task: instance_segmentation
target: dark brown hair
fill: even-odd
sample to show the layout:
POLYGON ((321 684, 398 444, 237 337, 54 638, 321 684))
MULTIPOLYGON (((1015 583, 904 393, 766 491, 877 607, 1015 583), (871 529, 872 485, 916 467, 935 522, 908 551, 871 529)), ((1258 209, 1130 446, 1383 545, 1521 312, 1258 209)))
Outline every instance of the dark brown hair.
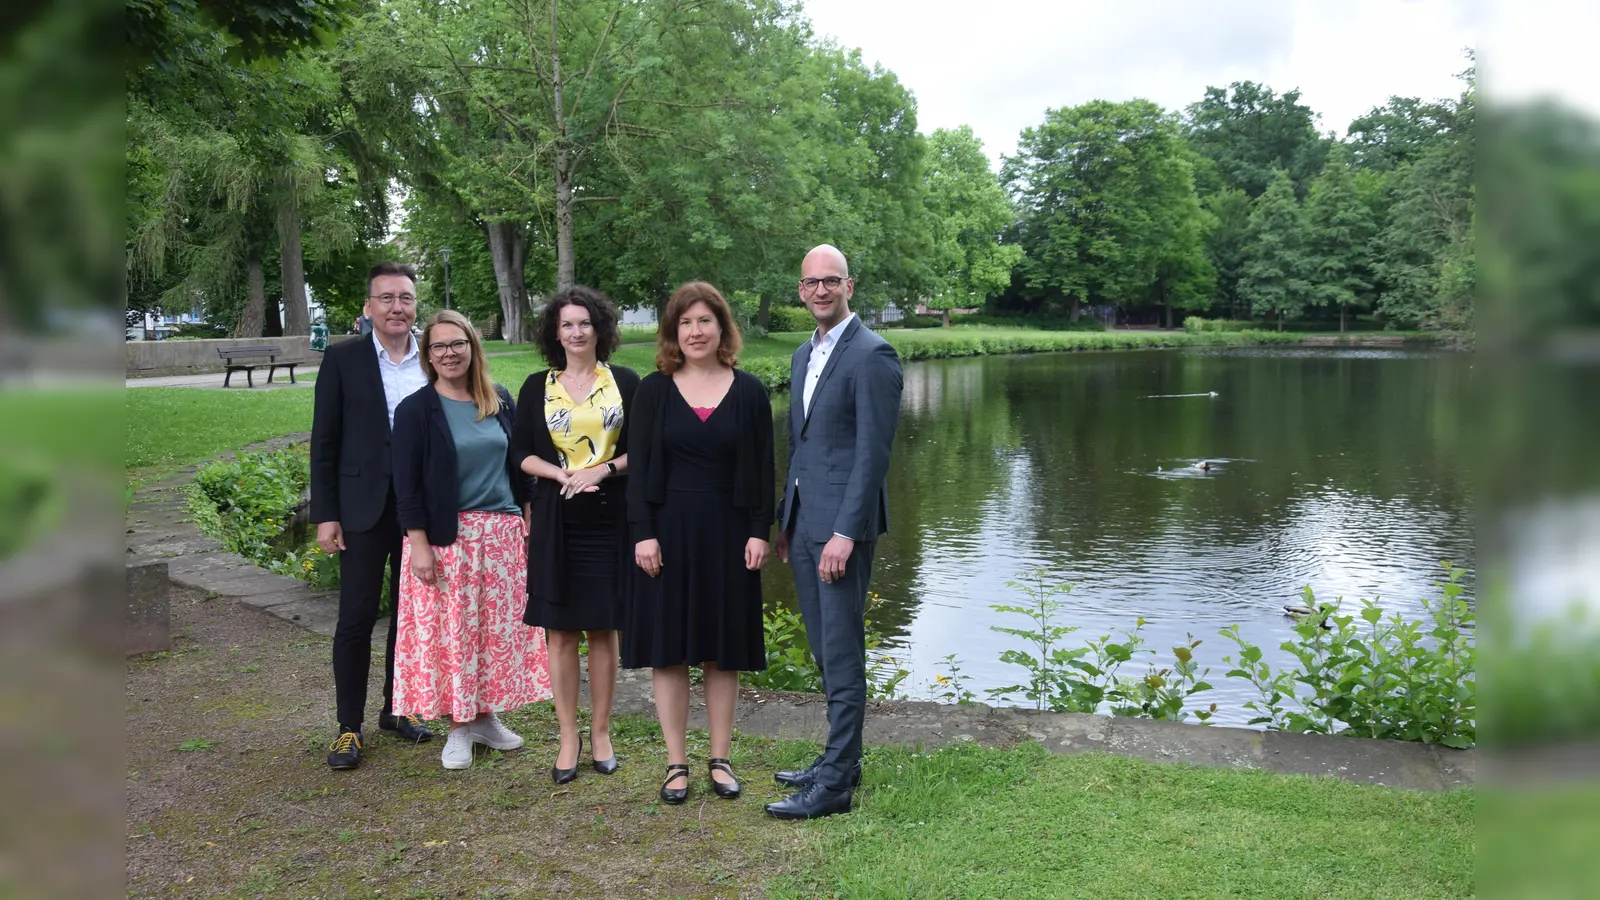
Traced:
POLYGON ((392 261, 384 261, 376 264, 369 269, 367 281, 369 296, 372 289, 372 283, 377 277, 386 276, 403 276, 411 280, 415 286, 416 280, 416 270, 414 265, 392 261))
POLYGON ((658 370, 667 374, 675 373, 683 364, 683 356, 677 337, 678 321, 695 303, 705 303, 718 322, 721 334, 717 355, 719 362, 730 367, 737 366, 738 352, 742 347, 742 336, 734 321, 729 304, 720 292, 710 284, 699 280, 686 283, 676 290, 669 300, 658 325, 658 348, 656 363, 658 370))
POLYGON ((567 363, 565 351, 559 340, 559 323, 561 310, 568 306, 579 306, 587 311, 595 332, 596 358, 598 362, 607 362, 611 354, 620 345, 619 315, 615 306, 606 295, 594 289, 579 285, 574 285, 551 296, 541 313, 536 334, 536 342, 541 354, 551 368, 565 370, 567 363))

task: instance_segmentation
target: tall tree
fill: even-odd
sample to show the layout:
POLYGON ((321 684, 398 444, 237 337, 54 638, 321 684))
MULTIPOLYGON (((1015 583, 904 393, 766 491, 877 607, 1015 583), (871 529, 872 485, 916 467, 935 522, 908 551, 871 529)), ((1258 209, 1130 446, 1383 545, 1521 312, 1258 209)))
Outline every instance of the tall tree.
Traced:
POLYGON ((1370 256, 1376 229, 1367 207, 1358 194, 1350 164, 1350 152, 1343 144, 1336 144, 1331 152, 1322 173, 1313 181, 1304 206, 1310 283, 1312 302, 1328 305, 1338 310, 1341 331, 1347 330, 1347 314, 1352 307, 1365 308, 1372 303, 1371 281, 1374 262, 1370 256))
POLYGON ((1303 195, 1313 177, 1321 168, 1328 142, 1319 136, 1313 111, 1301 103, 1298 89, 1278 95, 1268 86, 1249 81, 1232 83, 1228 88, 1208 87, 1202 100, 1189 106, 1185 113, 1186 137, 1198 153, 1214 162, 1222 184, 1202 184, 1206 194, 1224 185, 1243 190, 1253 199, 1264 193, 1278 169, 1288 172, 1299 196, 1303 195))
POLYGON ((1232 316, 1249 316, 1249 304, 1240 302, 1238 284, 1242 276, 1248 247, 1251 205, 1250 197, 1243 191, 1236 188, 1223 187, 1203 199, 1202 206, 1212 220, 1206 234, 1206 252, 1216 277, 1216 302, 1232 316))
POLYGON ((1310 283, 1306 280, 1312 266, 1306 250, 1306 237, 1301 208, 1296 200, 1292 180, 1286 171, 1278 170, 1266 191, 1255 201, 1250 218, 1249 247, 1238 292, 1255 314, 1275 316, 1280 331, 1287 318, 1300 315, 1311 298, 1310 283))
POLYGON ((954 130, 938 129, 929 137, 924 172, 926 187, 925 203, 932 233, 933 249, 928 306, 942 311, 945 326, 949 327, 949 309, 983 304, 987 298, 1004 290, 1010 284, 1011 270, 1023 257, 1022 247, 998 242, 1001 234, 1015 219, 1009 199, 994 175, 979 140, 967 125, 954 130))
POLYGON ((1147 301, 1163 276, 1158 271, 1165 262, 1171 278, 1188 265, 1170 257, 1174 252, 1201 252, 1201 245, 1184 240, 1174 247, 1171 240, 1185 235, 1182 217, 1198 212, 1187 151, 1179 137, 1175 118, 1147 100, 1122 102, 1096 101, 1077 107, 1047 111, 1045 123, 1023 130, 1017 156, 1005 158, 1001 174, 1017 205, 1019 242, 1027 255, 1017 268, 1029 288, 1066 303, 1075 322, 1084 303, 1132 304, 1147 301))

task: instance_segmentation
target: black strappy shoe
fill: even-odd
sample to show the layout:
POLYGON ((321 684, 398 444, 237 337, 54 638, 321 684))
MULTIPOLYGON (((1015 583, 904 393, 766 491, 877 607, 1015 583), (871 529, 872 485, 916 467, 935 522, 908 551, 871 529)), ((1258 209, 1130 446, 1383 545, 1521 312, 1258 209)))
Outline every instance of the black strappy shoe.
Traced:
POLYGON ((667 776, 659 792, 660 799, 666 803, 676 805, 684 803, 687 797, 688 790, 687 786, 689 769, 688 764, 670 764, 666 766, 667 776), (680 775, 677 773, 681 773, 685 780, 685 787, 674 789, 666 787, 670 782, 680 775))
MULTIPOLYGON (((551 775, 555 784, 566 784, 576 780, 578 768, 576 760, 574 765, 570 768, 564 769, 552 766, 551 775)), ((581 759, 582 745, 582 737, 581 732, 578 737, 578 755, 581 759)))
POLYGON ((720 770, 734 778, 730 760, 723 758, 710 758, 708 762, 708 773, 710 777, 713 790, 718 797, 725 799, 737 799, 741 793, 741 788, 736 778, 730 786, 716 780, 714 776, 715 771, 720 770))

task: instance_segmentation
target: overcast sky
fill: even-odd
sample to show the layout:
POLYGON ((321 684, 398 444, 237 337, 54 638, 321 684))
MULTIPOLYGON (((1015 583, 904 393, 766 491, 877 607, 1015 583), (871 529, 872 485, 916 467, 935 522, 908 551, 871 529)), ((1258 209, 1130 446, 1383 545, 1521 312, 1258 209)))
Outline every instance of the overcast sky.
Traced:
MULTIPOLYGON (((1518 94, 1554 81, 1581 79, 1586 92, 1600 84, 1594 61, 1600 5, 1592 0, 1525 0, 1514 15, 1510 3, 1488 8, 1473 0, 969 0, 803 0, 816 33, 862 50, 864 60, 892 70, 916 95, 920 131, 971 124, 996 166, 1001 153, 1013 153, 1020 129, 1042 122, 1046 108, 1143 97, 1175 110, 1201 98, 1207 86, 1249 80, 1267 84, 1279 94, 1298 87, 1304 103, 1321 116, 1318 128, 1343 135, 1350 121, 1395 95, 1433 99, 1458 96, 1464 85, 1454 76, 1468 66, 1463 49, 1478 45, 1478 22, 1493 22, 1501 42, 1505 89, 1518 94), (1524 14, 1533 7, 1544 8, 1541 17, 1524 14)), ((1576 98, 1599 112, 1593 96, 1576 98)))

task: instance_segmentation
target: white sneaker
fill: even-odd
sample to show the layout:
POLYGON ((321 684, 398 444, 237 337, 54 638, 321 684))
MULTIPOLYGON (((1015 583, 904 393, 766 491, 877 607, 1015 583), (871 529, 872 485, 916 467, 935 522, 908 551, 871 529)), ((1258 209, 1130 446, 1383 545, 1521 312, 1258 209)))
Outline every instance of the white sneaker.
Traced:
POLYGON ((442 763, 444 768, 453 770, 468 769, 472 764, 474 740, 469 728, 457 728, 450 731, 442 753, 442 763))
POLYGON ((524 744, 523 738, 505 727, 494 713, 490 713, 485 717, 474 722, 468 726, 473 742, 484 744, 495 750, 511 750, 521 748, 524 744))

